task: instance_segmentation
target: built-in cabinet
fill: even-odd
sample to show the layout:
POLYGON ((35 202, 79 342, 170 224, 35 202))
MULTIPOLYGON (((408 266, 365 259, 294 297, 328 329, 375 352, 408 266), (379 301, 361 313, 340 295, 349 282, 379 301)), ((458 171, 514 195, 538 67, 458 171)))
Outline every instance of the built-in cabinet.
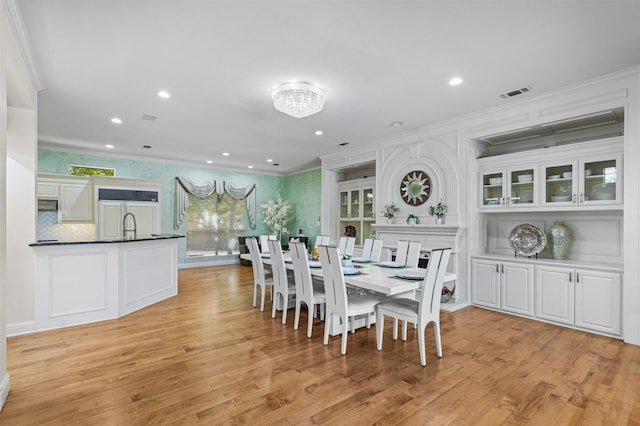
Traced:
POLYGON ((481 158, 477 159, 479 188, 477 219, 482 231, 478 234, 477 248, 481 251, 471 257, 471 301, 476 305, 612 336, 622 336, 622 271, 621 261, 622 243, 622 195, 623 137, 615 137, 481 158), (548 249, 533 257, 508 257, 509 252, 513 253, 509 243, 510 229, 522 223, 536 224, 545 233, 552 222, 559 219, 566 220, 575 231, 570 258, 563 260, 550 259, 552 252, 548 249))
POLYGON ((584 207, 617 208, 622 204, 622 160, 623 138, 611 138, 605 140, 578 143, 569 145, 530 151, 525 155, 518 153, 478 159, 480 188, 479 207, 484 210, 499 210, 503 209, 584 207), (524 158, 527 162, 522 164, 524 158))
POLYGON ((597 271, 581 268, 572 268, 548 266, 538 266, 536 270, 536 316, 542 319, 566 324, 610 334, 619 335, 621 331, 621 274, 609 272, 597 271))
POLYGON ((533 266, 525 264, 486 259, 472 259, 472 279, 474 286, 472 293, 472 299, 474 304, 502 310, 528 316, 533 316, 533 266))
POLYGON ((131 212, 135 218, 136 237, 146 237, 154 234, 158 234, 160 229, 159 214, 159 206, 157 202, 148 202, 116 201, 104 200, 98 202, 98 240, 115 240, 133 236, 134 223, 132 218, 128 217, 125 224, 124 215, 131 212), (125 234, 125 225, 127 231, 125 234))
POLYGON ((93 206, 93 186, 91 180, 87 178, 67 176, 53 177, 48 177, 45 175, 38 176, 36 193, 38 199, 58 200, 59 204, 59 218, 60 222, 90 223, 94 221, 93 206))
POLYGON ((375 179, 359 179, 357 180, 340 182, 338 186, 338 210, 339 224, 338 235, 342 235, 345 231, 345 227, 350 225, 355 227, 356 231, 356 245, 362 245, 364 241, 371 233, 371 226, 375 219, 375 210, 374 206, 375 194, 375 179))

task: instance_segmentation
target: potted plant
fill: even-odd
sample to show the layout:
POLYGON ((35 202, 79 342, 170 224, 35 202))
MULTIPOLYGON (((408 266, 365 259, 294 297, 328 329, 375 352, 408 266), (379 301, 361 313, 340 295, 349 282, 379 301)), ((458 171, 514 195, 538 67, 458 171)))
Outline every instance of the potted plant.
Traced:
POLYGON ((445 224, 445 216, 448 210, 448 207, 441 199, 435 206, 429 206, 428 212, 430 216, 435 216, 435 224, 445 224))
POLYGON ((383 215, 387 220, 388 223, 392 223, 392 221, 395 216, 400 210, 399 206, 398 208, 392 201, 392 203, 385 205, 382 211, 383 215))
POLYGON ((290 214, 291 206, 289 201, 284 201, 279 197, 275 202, 271 200, 261 206, 263 209, 264 219, 263 223, 275 234, 278 236, 278 240, 280 241, 283 233, 288 234, 289 230, 285 227, 290 218, 290 214))
POLYGON ((415 215, 413 214, 409 214, 406 221, 408 225, 413 226, 420 223, 420 222, 419 218, 415 215))

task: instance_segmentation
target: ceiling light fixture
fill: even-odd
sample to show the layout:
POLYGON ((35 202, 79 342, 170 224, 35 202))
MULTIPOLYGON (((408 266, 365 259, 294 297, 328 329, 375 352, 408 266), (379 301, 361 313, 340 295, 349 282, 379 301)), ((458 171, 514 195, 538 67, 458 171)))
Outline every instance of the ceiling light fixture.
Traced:
POLYGON ((112 119, 111 117, 111 122, 114 124, 121 124, 123 123, 122 119, 121 119, 117 117, 113 117, 112 119))
POLYGON ((455 86, 461 84, 463 81, 463 79, 459 77, 454 77, 449 81, 449 85, 455 86))
POLYGON ((207 165, 208 164, 212 164, 214 162, 211 160, 206 160, 207 165))
POLYGON ((403 125, 403 122, 399 121, 393 121, 395 122, 391 122, 390 125, 392 127, 398 127, 403 125))
POLYGON ((167 99, 171 97, 170 93, 164 90, 160 90, 162 91, 157 92, 157 95, 162 98, 167 99))
POLYGON ((228 156, 231 154, 227 152, 223 152, 222 155, 224 156, 228 156))
POLYGON ((110 144, 105 144, 104 146, 109 149, 111 149, 115 148, 115 146, 110 144))
POLYGON ((269 162, 273 162, 273 159, 269 158, 265 161, 269 162))
POLYGON ((272 95, 273 103, 276 110, 296 118, 303 118, 317 113, 322 111, 325 98, 322 90, 315 86, 307 82, 291 82, 285 83, 278 86, 273 90, 272 95))
POLYGON ((317 130, 313 133, 318 136, 319 136, 323 135, 323 131, 321 130, 317 130))
POLYGON ((249 165, 248 167, 249 169, 253 169, 254 166, 253 165, 249 165))

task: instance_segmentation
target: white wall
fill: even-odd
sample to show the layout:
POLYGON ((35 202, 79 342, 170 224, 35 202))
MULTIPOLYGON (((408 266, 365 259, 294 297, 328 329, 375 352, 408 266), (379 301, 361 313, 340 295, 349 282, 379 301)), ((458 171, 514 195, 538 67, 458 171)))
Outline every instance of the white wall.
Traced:
MULTIPOLYGON (((6 328, 7 324, 7 295, 20 287, 33 288, 34 258, 30 247, 24 245, 25 239, 32 240, 35 235, 35 182, 37 157, 36 152, 36 117, 37 93, 31 80, 31 75, 26 65, 13 32, 6 8, 12 5, 4 2, 0 8, 0 410, 11 388, 7 366, 6 328), (20 197, 11 196, 12 191, 20 191, 20 197)), ((28 310, 26 316, 33 316, 33 301, 21 305, 28 310)))

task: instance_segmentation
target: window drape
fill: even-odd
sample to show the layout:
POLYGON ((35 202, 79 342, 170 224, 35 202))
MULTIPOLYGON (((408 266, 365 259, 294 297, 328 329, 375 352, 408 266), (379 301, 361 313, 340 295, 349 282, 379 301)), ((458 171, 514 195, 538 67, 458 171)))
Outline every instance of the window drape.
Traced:
POLYGON ((225 192, 234 199, 246 199, 246 209, 249 220, 250 228, 256 229, 256 184, 243 186, 235 185, 222 181, 222 185, 218 185, 215 180, 208 182, 204 185, 197 185, 192 181, 186 178, 176 176, 175 229, 178 229, 183 222, 186 216, 186 212, 189 205, 188 195, 190 194, 199 198, 206 198, 218 190, 217 196, 220 198, 225 192))

